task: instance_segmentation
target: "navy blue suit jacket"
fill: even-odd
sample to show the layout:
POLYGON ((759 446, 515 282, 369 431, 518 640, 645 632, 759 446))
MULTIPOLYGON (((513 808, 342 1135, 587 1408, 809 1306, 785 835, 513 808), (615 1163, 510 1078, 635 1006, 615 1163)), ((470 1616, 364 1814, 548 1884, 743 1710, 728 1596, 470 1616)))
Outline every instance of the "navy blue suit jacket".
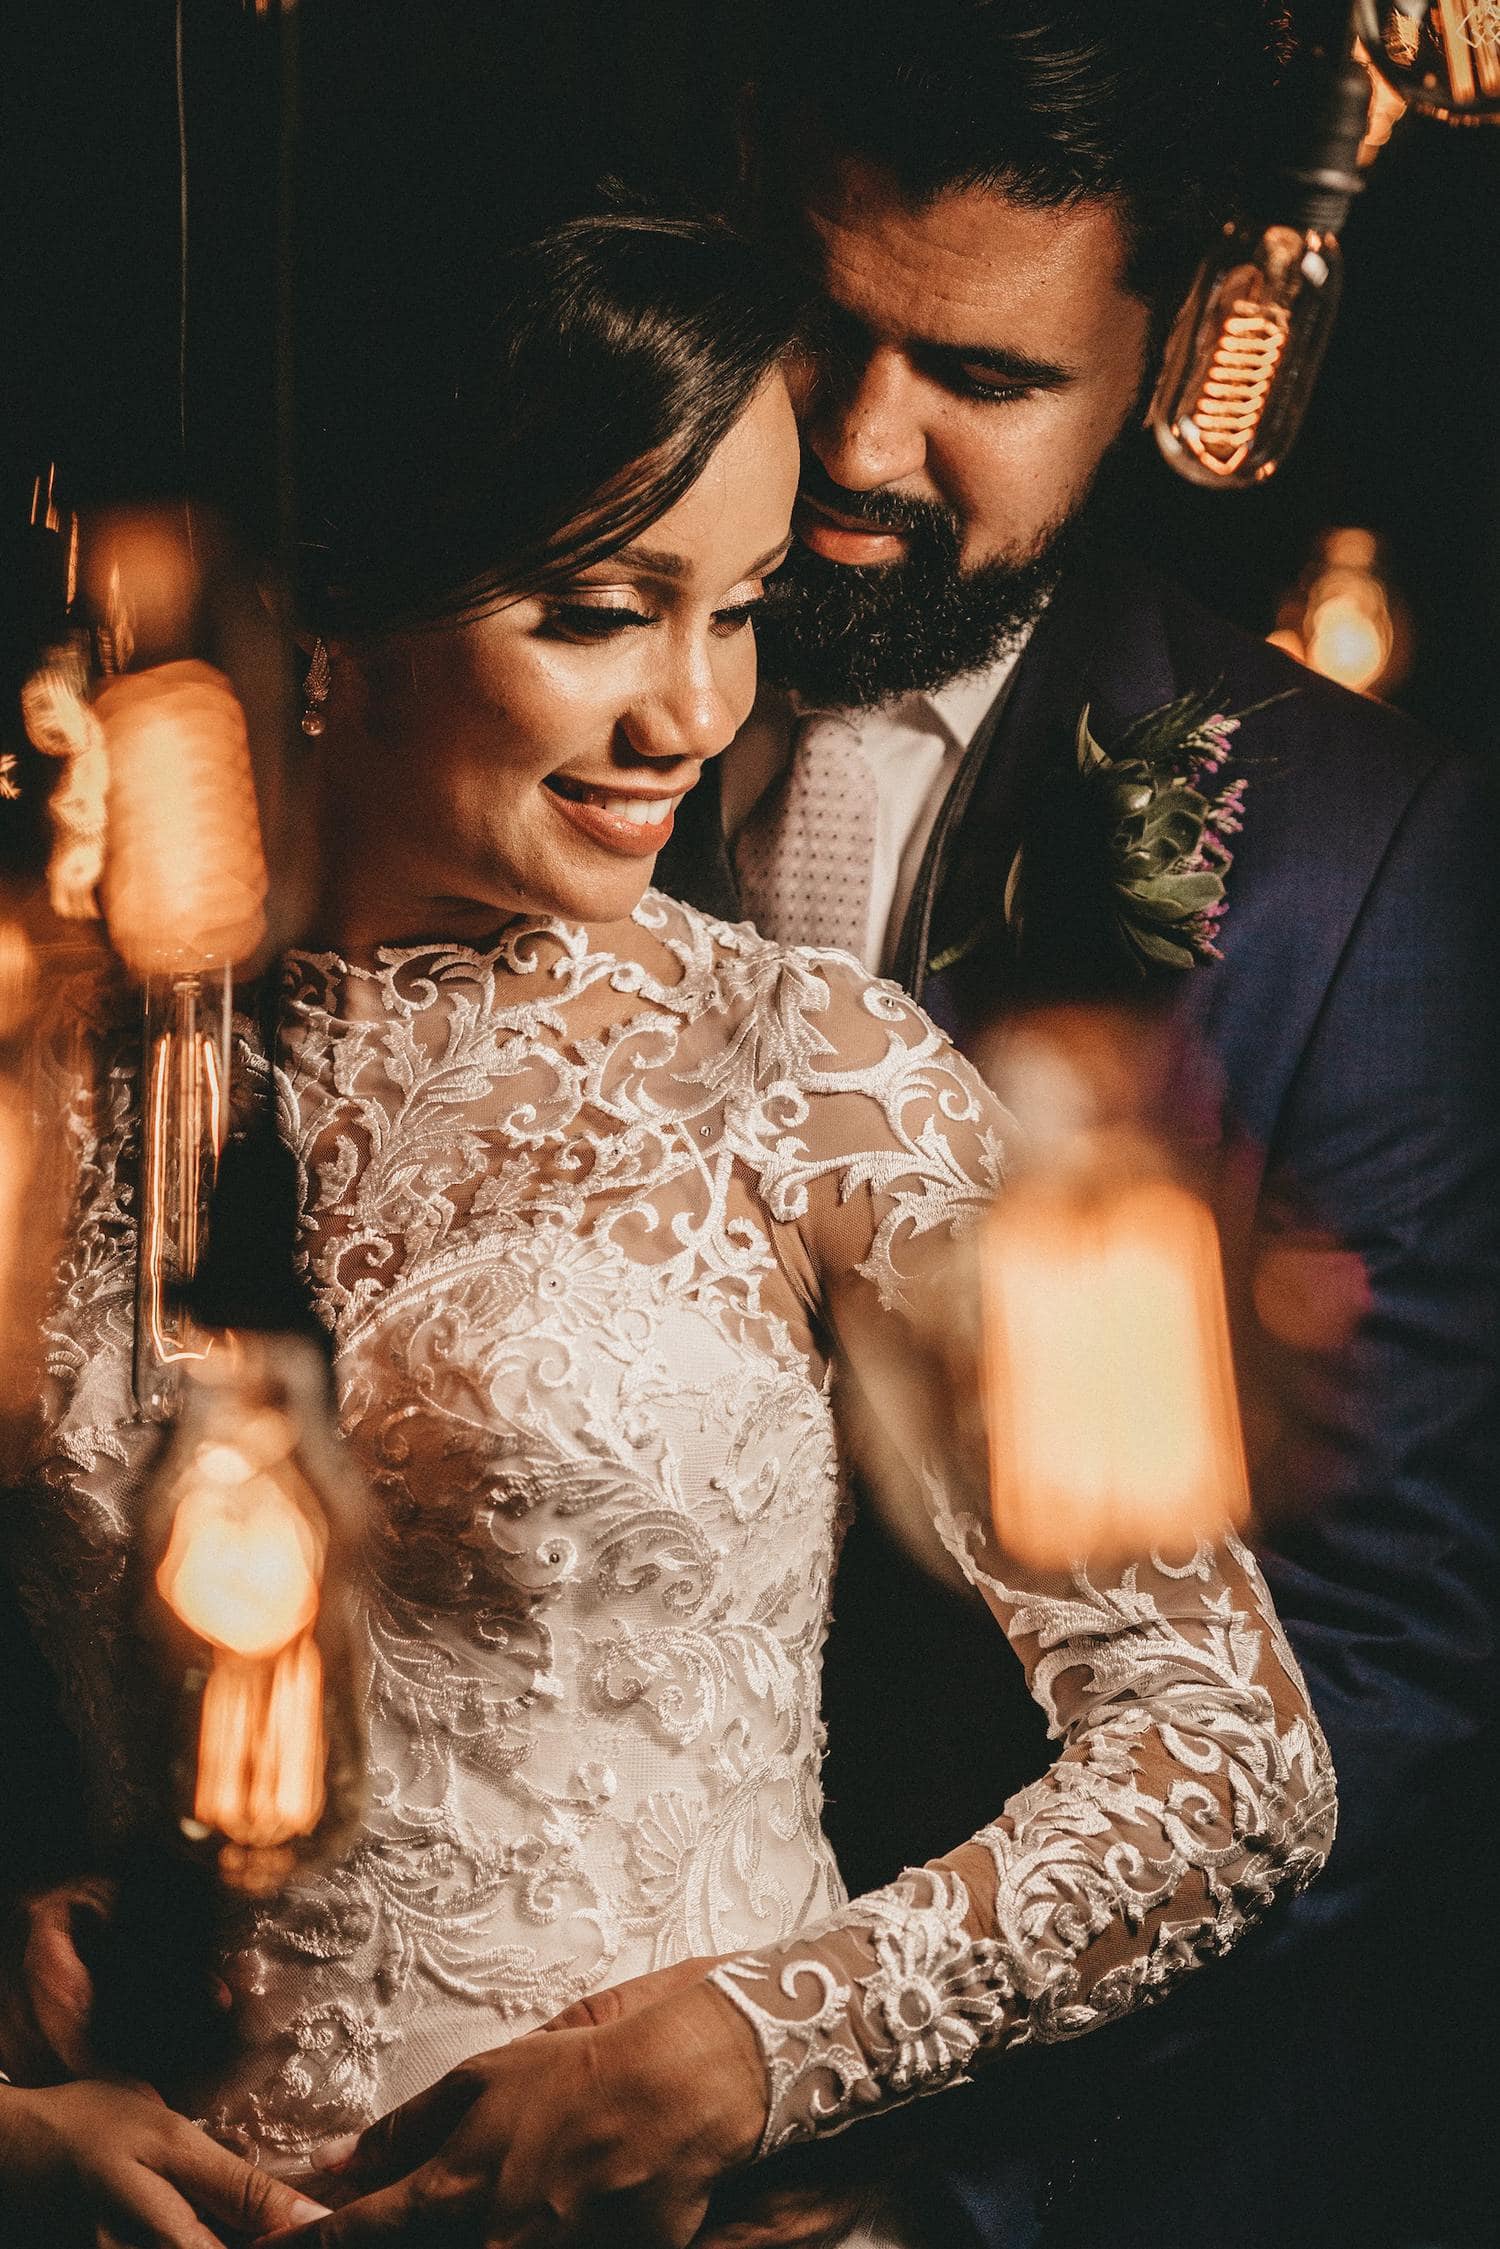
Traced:
MULTIPOLYGON (((1130 719, 1187 691, 1220 689, 1219 708, 1246 711, 1232 772, 1249 780, 1217 962, 1170 974, 1161 997, 1200 1056, 1180 1103, 1218 1202, 1251 1426, 1260 1555, 1331 1745, 1341 1790, 1338 1840, 1322 1880, 1155 2009, 1070 2044, 998 2058, 973 2086, 916 2106, 899 2129, 918 2151, 938 2239, 1014 2249, 1282 2249, 1493 2240, 1485 2105, 1495 2052, 1496 1594, 1500 1568, 1496 1360, 1500 1315, 1500 853, 1492 765, 1440 749, 1400 716, 1319 681, 1134 564, 1094 560, 1075 567, 1037 630, 930 881, 925 926, 909 923, 902 975, 961 1042, 1000 1006, 1028 995, 1085 990, 1105 940, 1071 881, 1067 843, 1039 829, 1086 700, 1106 747, 1130 719), (1055 851, 1057 910, 1030 922, 1019 960, 998 907, 1021 836, 1034 871, 1055 851), (1344 1311, 1338 1342, 1297 1338, 1302 1318, 1344 1311), (927 963, 961 947, 959 966, 934 976, 927 963)), ((1050 1760, 1018 1669, 989 1626, 914 1577, 866 1512, 841 1564, 827 1667, 829 1832, 857 1889, 959 1841, 1050 1760)), ((722 910, 733 901, 708 795, 659 880, 722 910)))

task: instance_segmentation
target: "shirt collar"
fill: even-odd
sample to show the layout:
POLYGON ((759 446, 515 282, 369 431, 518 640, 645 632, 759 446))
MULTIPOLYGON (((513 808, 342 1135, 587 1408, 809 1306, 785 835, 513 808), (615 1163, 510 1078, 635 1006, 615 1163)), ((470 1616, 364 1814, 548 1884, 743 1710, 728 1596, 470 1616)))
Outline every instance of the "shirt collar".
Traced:
MULTIPOLYGON (((931 723, 948 738, 952 747, 963 751, 971 744, 984 718, 1008 684, 1030 637, 1029 625, 994 663, 982 670, 948 682, 936 690, 912 693, 882 710, 898 722, 905 713, 921 731, 929 731, 931 723)), ((794 717, 817 716, 827 707, 806 704, 793 691, 786 698, 794 717)), ((830 713, 848 720, 857 729, 870 714, 853 708, 830 713)))

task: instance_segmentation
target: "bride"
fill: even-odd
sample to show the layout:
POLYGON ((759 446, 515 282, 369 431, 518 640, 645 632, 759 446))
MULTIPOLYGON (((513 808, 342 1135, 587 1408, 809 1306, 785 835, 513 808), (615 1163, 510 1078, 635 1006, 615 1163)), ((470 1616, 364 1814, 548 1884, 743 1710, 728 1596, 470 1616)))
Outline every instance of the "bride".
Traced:
MULTIPOLYGON (((365 413, 327 436, 311 614, 328 654, 321 772, 326 878, 313 940, 283 962, 275 1063, 281 1127, 301 1170, 305 1265, 336 1350, 343 1423, 376 1498, 368 1627, 369 1810, 350 1854, 257 1911, 223 1972, 237 2003, 237 2058, 187 2123, 138 2088, 73 2079, 0 2087, 0 2204, 15 2239, 211 2244, 189 2206, 242 2233, 308 2222, 316 2243, 690 2241, 725 2173, 1151 2001, 1321 1863, 1333 1826, 1327 1754, 1255 1565, 1241 1544, 1040 1583, 999 1550, 984 1519, 982 1463, 952 1458, 932 1500, 939 1532, 1013 1646, 1060 1744, 1054 1767, 972 1839, 851 1903, 820 1829, 819 1666, 844 1501, 841 1366, 865 1329, 906 1320, 922 1256, 969 1225, 1000 1183, 1005 1122, 984 1085, 912 1003, 838 954, 784 949, 653 893, 649 876, 683 796, 748 715, 755 688, 754 613, 788 540, 798 443, 781 372, 792 321, 741 245, 687 222, 581 221, 502 261, 496 322, 453 377, 382 362, 365 413), (329 2142, 356 2134, 336 2217, 275 2181, 329 2162, 329 2142)), ((86 1188, 51 1342, 50 1426, 15 1536, 21 1589, 90 1760, 101 1865, 129 1831, 134 1799, 121 1585, 144 1437, 130 1409, 132 1080, 117 1054, 102 1096, 76 1114, 86 1188)))

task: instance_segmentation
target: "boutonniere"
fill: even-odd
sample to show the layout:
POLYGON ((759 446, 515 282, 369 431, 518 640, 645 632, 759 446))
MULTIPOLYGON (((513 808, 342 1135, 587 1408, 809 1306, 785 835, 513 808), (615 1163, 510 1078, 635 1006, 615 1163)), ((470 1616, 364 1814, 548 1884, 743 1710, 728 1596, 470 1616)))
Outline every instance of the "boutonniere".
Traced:
MULTIPOLYGON (((1218 938, 1227 906, 1226 881, 1241 825, 1247 778, 1226 775, 1241 723, 1279 695, 1232 715, 1219 708, 1219 690, 1184 695, 1135 719, 1108 751, 1093 734, 1087 705, 1078 720, 1074 744, 1040 774, 1003 890, 1003 922, 1023 989, 1095 994, 1135 986, 1153 971, 1186 969, 1220 958, 1218 938)), ((966 936, 929 959, 928 974, 942 973, 976 952, 995 923, 992 905, 966 936)))
POLYGON ((1230 716, 1216 709, 1214 695, 1188 694, 1133 721, 1112 752, 1106 752, 1090 730, 1088 706, 1080 716, 1076 740, 1077 770, 1096 819, 1107 865, 1113 931, 1139 964, 1185 968, 1221 957, 1217 940, 1226 905, 1225 880, 1233 860, 1232 838, 1240 831, 1246 779, 1223 780, 1234 735, 1248 712, 1230 716))

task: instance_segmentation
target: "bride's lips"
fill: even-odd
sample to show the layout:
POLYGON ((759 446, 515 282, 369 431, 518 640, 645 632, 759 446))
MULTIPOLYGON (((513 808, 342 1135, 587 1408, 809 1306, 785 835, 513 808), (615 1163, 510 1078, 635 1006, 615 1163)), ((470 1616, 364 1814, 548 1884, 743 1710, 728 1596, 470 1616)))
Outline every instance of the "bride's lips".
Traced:
POLYGON ((900 560, 908 550, 905 534, 872 526, 803 495, 797 501, 793 521, 798 536, 806 548, 828 560, 846 564, 865 565, 900 560))
POLYGON ((634 791, 590 785, 565 774, 551 775, 544 783, 559 814, 594 842, 622 856, 634 858, 655 856, 665 845, 672 834, 675 812, 686 790, 671 793, 634 791))

